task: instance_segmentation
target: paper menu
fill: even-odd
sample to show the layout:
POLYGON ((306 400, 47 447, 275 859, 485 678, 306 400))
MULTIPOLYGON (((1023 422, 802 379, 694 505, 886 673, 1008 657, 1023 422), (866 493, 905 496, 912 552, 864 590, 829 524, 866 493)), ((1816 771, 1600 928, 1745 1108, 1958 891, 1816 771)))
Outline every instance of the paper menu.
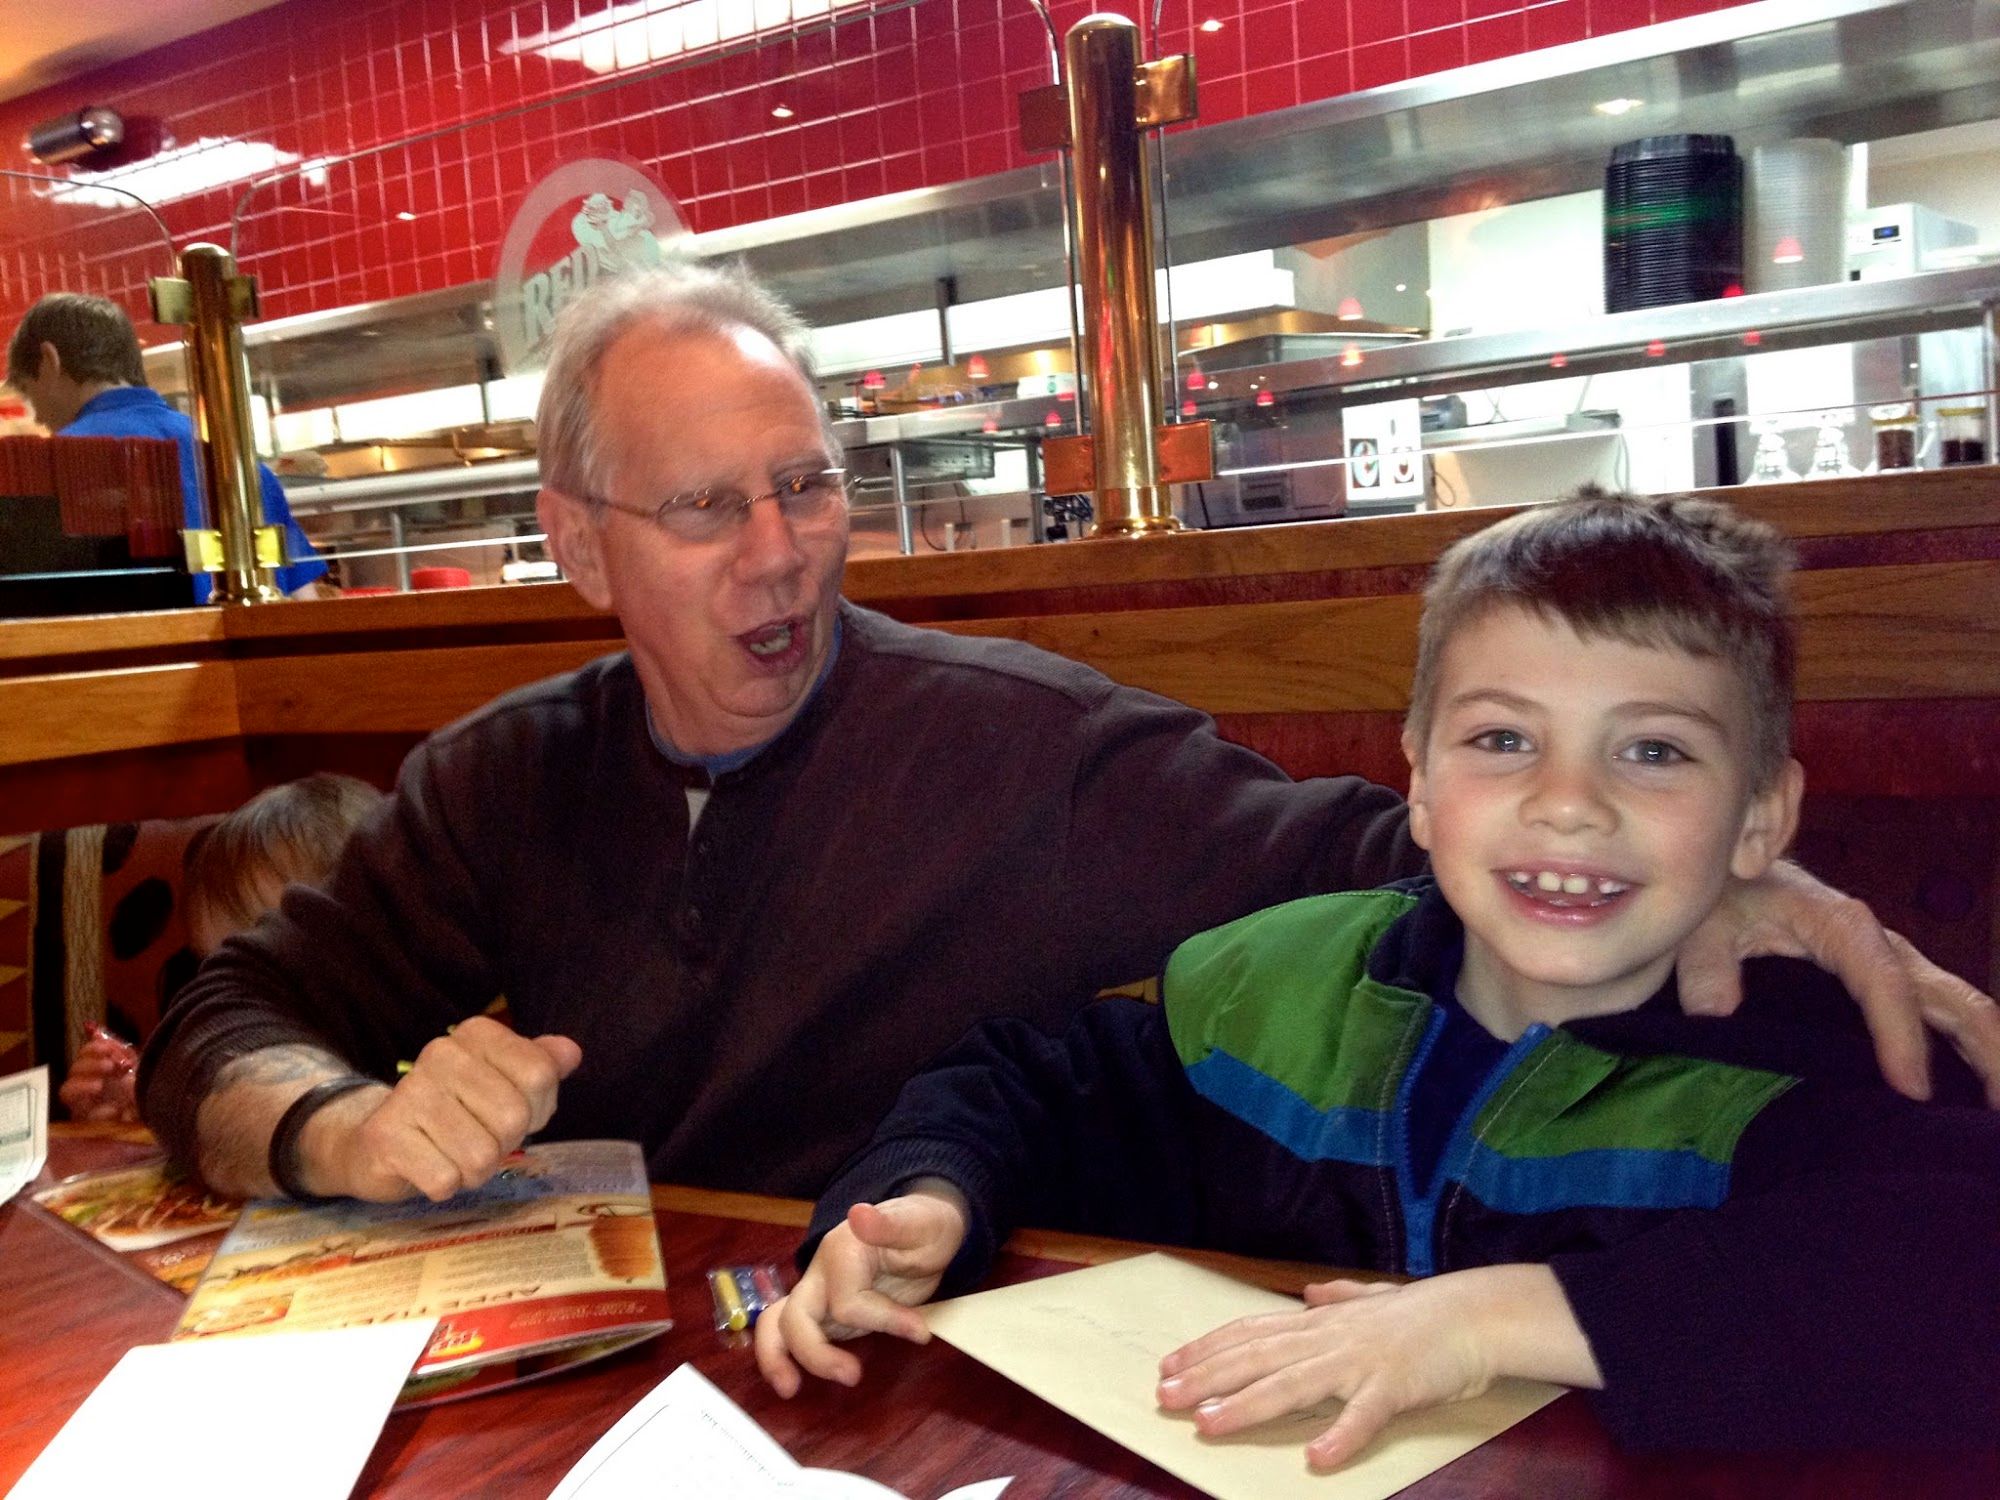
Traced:
POLYGON ((77 1496, 129 1495, 161 1500, 260 1500, 279 1493, 291 1500, 347 1500, 377 1440, 392 1403, 436 1326, 434 1318, 323 1332, 276 1334, 257 1339, 142 1346, 127 1351, 10 1492, 9 1500, 76 1500, 77 1496))
POLYGON ((9 1201, 39 1174, 46 1160, 49 1105, 49 1074, 45 1065, 0 1080, 0 1204, 9 1201))
POLYGON ((1309 1472, 1302 1449, 1331 1423, 1337 1402, 1218 1442, 1199 1438, 1189 1417, 1161 1412, 1153 1401, 1161 1355, 1234 1318, 1300 1306, 1292 1299, 1165 1255, 1150 1254, 963 1297, 925 1310, 931 1333, 1219 1500, 1381 1500, 1468 1452, 1562 1394, 1560 1386, 1505 1380, 1477 1400, 1401 1416, 1357 1460, 1329 1475, 1309 1472))
MULTIPOLYGON (((707 1500, 724 1495, 736 1500, 903 1500, 894 1490, 859 1475, 801 1467, 754 1420, 690 1364, 682 1364, 629 1411, 570 1469, 549 1500, 707 1500)), ((957 1489, 940 1500, 996 1500, 1009 1481, 1001 1478, 957 1489)))

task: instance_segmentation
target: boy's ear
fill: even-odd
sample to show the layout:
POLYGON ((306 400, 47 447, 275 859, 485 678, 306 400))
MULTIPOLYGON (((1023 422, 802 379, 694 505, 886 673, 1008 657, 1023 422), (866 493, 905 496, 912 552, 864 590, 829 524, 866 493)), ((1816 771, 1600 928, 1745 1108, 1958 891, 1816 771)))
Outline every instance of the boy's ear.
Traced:
POLYGON ((1419 747, 1409 731, 1405 730, 1401 739, 1402 750, 1410 767, 1408 802, 1410 835, 1416 844, 1427 851, 1431 848, 1430 814, 1422 758, 1419 747))
POLYGON ((544 487, 538 492, 536 509, 539 522, 547 538, 550 551, 577 592, 596 609, 607 610, 613 607, 604 565, 602 532, 583 503, 563 493, 544 487))
POLYGON ((1755 796, 1748 807, 1731 860, 1731 874, 1742 880, 1758 879, 1785 851, 1796 833, 1804 782, 1804 771, 1797 759, 1787 759, 1769 788, 1755 796))

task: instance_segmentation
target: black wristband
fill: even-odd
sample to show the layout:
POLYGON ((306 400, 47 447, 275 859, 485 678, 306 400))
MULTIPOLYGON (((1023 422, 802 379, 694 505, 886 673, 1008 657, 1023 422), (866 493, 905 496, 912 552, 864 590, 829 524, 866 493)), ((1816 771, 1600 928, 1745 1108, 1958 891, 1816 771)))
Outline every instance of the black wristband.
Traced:
POLYGON ((327 1201, 303 1187, 299 1181, 297 1156, 299 1140, 307 1123, 321 1108, 347 1093, 376 1084, 378 1080, 358 1074, 350 1074, 324 1080, 308 1088, 289 1105, 280 1117, 270 1139, 267 1162, 269 1174, 280 1192, 294 1199, 306 1202, 327 1201))

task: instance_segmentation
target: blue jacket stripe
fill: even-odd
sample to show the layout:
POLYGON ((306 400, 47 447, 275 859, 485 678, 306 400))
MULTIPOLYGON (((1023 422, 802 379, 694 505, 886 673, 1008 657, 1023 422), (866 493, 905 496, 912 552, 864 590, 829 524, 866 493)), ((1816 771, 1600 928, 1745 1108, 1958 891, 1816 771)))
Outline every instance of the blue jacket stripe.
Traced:
POLYGON ((1553 1157, 1513 1158, 1483 1147, 1475 1147, 1460 1180, 1487 1207, 1507 1213, 1532 1214, 1590 1207, 1665 1210, 1718 1207, 1727 1197, 1730 1169, 1695 1152, 1640 1149, 1583 1150, 1553 1157))
POLYGON ((1289 1088, 1219 1049, 1187 1069, 1187 1076, 1198 1095, 1267 1136, 1303 1161, 1334 1161, 1375 1168, 1385 1165, 1386 1133, 1383 1111, 1351 1107, 1320 1109, 1289 1088))

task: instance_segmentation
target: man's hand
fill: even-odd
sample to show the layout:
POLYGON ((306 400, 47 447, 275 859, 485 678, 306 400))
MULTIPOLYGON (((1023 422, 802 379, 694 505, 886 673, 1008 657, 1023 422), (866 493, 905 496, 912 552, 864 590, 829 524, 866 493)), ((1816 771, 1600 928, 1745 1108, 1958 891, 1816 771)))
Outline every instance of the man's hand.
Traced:
POLYGON ((368 1089, 334 1100, 308 1121, 298 1143, 303 1182, 317 1193, 393 1202, 419 1193, 437 1202, 489 1180, 506 1156, 547 1123, 556 1108, 558 1086, 582 1061, 577 1044, 564 1036, 523 1037, 498 1021, 476 1016, 426 1045, 409 1073, 391 1090, 368 1089))
POLYGON ((754 1332, 756 1359, 769 1385, 784 1398, 794 1396, 803 1384, 800 1370, 852 1387, 862 1375, 860 1360, 830 1342, 883 1331, 919 1344, 929 1341, 928 1327, 913 1307, 929 1299, 964 1240, 968 1221, 963 1199, 948 1183, 928 1180, 903 1197, 850 1207, 846 1221, 826 1234, 797 1287, 759 1316, 754 1332))
POLYGON ((135 1079, 138 1056, 136 1048, 98 1028, 76 1058, 58 1093, 71 1118, 78 1121, 131 1122, 139 1119, 135 1095, 135 1079))
POLYGON ((1336 1398, 1345 1403, 1334 1423, 1305 1447, 1309 1464, 1318 1471, 1331 1470, 1358 1455, 1396 1414, 1475 1397, 1501 1375, 1524 1375, 1580 1386, 1602 1385, 1595 1361, 1553 1274, 1545 1265, 1507 1265, 1453 1273, 1404 1285, 1337 1280, 1306 1287, 1306 1309, 1241 1319, 1216 1329, 1164 1357, 1156 1399, 1164 1410, 1193 1410, 1196 1428, 1205 1437, 1221 1437, 1336 1398))
POLYGON ((1755 882, 1733 882, 1715 911, 1682 947, 1677 966, 1683 1004, 1692 1014, 1731 1014, 1741 1002, 1740 963, 1754 955, 1803 956, 1839 977, 1864 1013, 1884 1076, 1896 1090, 1919 1100, 1931 1095, 1925 1022, 1944 1033, 1985 1083, 1989 1103, 2000 1109, 2000 1008, 1968 984, 1930 963, 1905 939, 1883 927, 1866 904, 1831 889, 1795 865, 1780 861, 1755 882))

